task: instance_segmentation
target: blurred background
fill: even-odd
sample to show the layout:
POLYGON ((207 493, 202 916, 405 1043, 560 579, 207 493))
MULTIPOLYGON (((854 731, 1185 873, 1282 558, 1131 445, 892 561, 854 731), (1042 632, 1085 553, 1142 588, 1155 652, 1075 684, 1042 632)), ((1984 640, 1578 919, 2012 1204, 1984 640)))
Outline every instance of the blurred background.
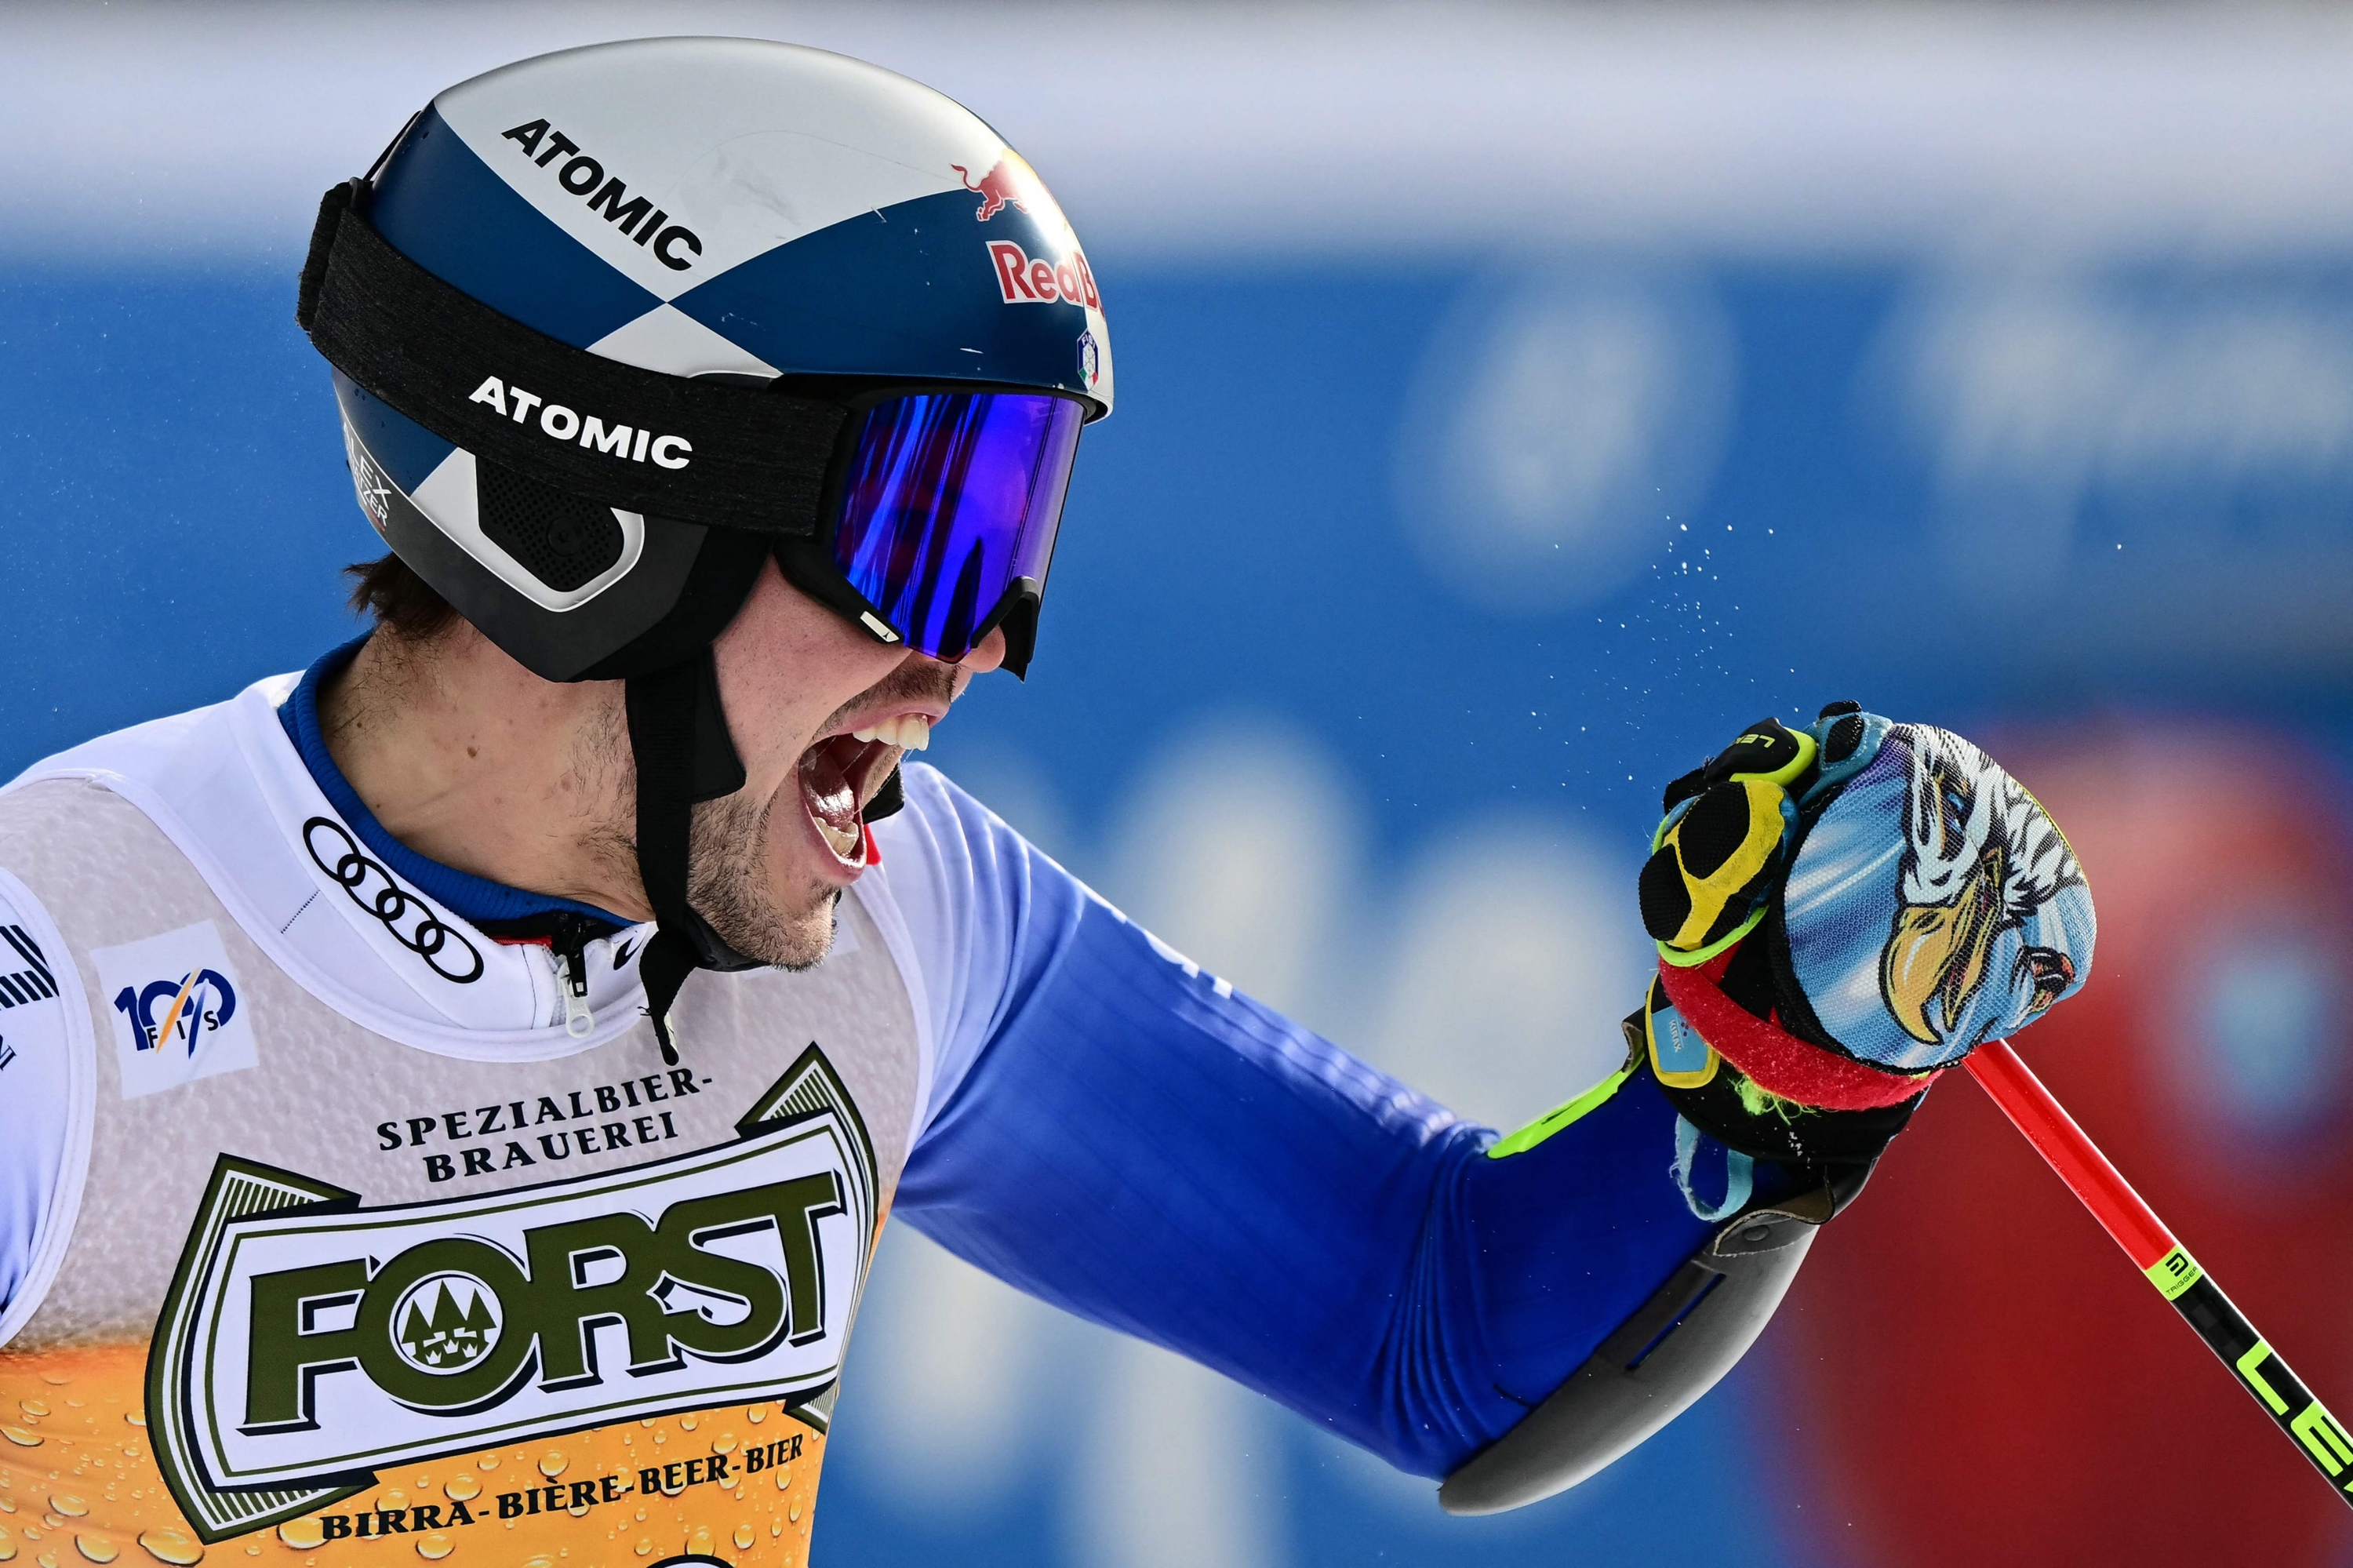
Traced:
MULTIPOLYGON (((105 728, 215 699, 350 634, 333 568, 374 549, 345 479, 325 373, 290 320, 316 194, 360 169, 438 87, 526 53, 654 31, 749 33, 845 50, 932 82, 990 119, 1044 174, 1086 240, 1117 341, 1121 408, 1086 438, 1032 679, 982 682, 932 756, 1035 840, 1195 959, 1477 1118, 1514 1127, 1607 1071, 1644 969, 1630 883, 1661 785, 1764 713, 1801 719, 1838 697, 1985 739, 2068 825, 2101 901, 2099 980, 2027 1040, 2027 1055, 2316 1388, 2353 1404, 2353 15, 2319 5, 38 5, 0 14, 0 657, 8 673, 7 768, 105 728)), ((1451 1520, 1408 1478, 1172 1357, 1059 1318, 895 1227, 882 1247, 826 1476, 816 1555, 825 1563, 1293 1568, 1376 1563, 1729 1564, 2353 1563, 2344 1511, 1968 1084, 1934 1095, 1861 1204, 1826 1234, 1782 1315, 1739 1372, 1637 1455, 1575 1493, 1498 1520, 1451 1520)))

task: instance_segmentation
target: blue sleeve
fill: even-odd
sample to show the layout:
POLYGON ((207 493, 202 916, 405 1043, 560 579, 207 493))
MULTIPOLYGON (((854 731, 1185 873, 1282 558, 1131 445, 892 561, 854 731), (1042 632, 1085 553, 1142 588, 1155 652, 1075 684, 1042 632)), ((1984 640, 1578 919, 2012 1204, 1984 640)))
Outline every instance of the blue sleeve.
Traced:
POLYGON ((1486 1157, 1493 1137, 1185 962, 928 769, 908 790, 918 818, 888 840, 895 892, 910 893, 941 1056, 939 1107, 903 1174, 893 1210, 961 1257, 1057 1306, 1176 1351, 1254 1388, 1407 1470, 1441 1476, 1505 1432, 1565 1379, 1706 1236, 1672 1178, 1674 1113, 1644 1072, 1561 1131, 1506 1160, 1486 1157))

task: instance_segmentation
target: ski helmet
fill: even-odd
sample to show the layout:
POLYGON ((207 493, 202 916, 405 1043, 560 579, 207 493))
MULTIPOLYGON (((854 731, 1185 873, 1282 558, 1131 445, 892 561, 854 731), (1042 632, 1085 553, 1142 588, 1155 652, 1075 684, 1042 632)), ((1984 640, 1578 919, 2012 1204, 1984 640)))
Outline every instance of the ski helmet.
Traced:
POLYGON ((411 121, 367 175, 327 193, 302 278, 297 320, 331 364, 356 495, 389 549, 497 645, 543 679, 623 679, 638 778, 638 861, 660 930, 641 965, 665 1054, 668 1005, 690 969, 750 966, 686 906, 691 806, 743 788, 709 651, 771 557, 789 580, 878 639, 952 662, 1001 627, 1008 669, 1025 671, 1079 429, 1112 408, 1113 376, 1099 289, 1070 224, 1026 162, 981 120, 933 89, 843 56, 760 39, 675 37, 598 45, 524 59, 446 90, 411 121))

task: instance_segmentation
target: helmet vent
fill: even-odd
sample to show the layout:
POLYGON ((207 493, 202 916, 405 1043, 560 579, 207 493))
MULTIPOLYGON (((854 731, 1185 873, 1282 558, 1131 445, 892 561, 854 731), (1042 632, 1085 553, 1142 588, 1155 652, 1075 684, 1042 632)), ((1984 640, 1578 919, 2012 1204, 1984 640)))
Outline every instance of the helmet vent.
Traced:
POLYGON ((610 509, 593 501, 567 493, 479 458, 475 468, 480 532, 552 589, 564 593, 585 586, 619 562, 625 547, 624 533, 610 509))

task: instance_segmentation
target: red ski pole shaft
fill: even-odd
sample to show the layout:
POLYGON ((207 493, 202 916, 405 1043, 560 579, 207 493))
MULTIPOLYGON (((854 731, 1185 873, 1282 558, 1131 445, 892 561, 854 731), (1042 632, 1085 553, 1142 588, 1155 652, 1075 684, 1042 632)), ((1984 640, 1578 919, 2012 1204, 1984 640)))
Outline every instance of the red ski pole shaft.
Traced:
POLYGON ((1969 1055, 1965 1065, 2029 1141, 2146 1276, 2330 1482, 2341 1500, 2353 1507, 2353 1438, 2290 1370, 2007 1044, 1994 1041, 1969 1055))

